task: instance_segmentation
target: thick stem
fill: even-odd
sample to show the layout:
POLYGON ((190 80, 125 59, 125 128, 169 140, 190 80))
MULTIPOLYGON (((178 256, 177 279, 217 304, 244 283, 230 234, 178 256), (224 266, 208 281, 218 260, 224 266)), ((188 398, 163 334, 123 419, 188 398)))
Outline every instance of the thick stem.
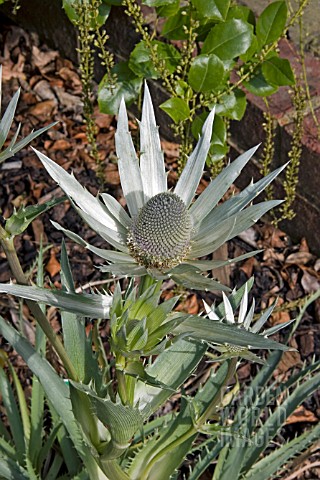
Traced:
POLYGON ((227 373, 223 384, 220 389, 212 400, 210 404, 206 410, 198 420, 197 422, 197 426, 200 426, 206 423, 215 413, 217 407, 221 402, 221 392, 228 384, 234 375, 238 359, 237 357, 231 359, 229 365, 227 373))
POLYGON ((101 467, 103 471, 107 476, 109 480, 130 480, 130 477, 123 471, 119 465, 116 460, 109 460, 105 461, 101 460, 101 467))
POLYGON ((140 279, 138 295, 140 296, 150 287, 156 283, 158 281, 151 276, 149 275, 145 275, 140 278, 140 279))
MULTIPOLYGON (((59 338, 52 328, 44 313, 42 311, 39 305, 35 302, 30 300, 25 300, 33 316, 40 326, 60 358, 70 378, 76 381, 78 380, 76 371, 73 366, 59 338)), ((0 241, 8 261, 12 274, 20 285, 28 285, 28 281, 23 271, 15 249, 13 237, 9 236, 5 230, 0 226, 0 241)))
POLYGON ((220 392, 226 387, 233 376, 236 370, 237 358, 233 358, 230 362, 226 376, 223 384, 212 400, 210 404, 204 413, 190 429, 178 438, 173 442, 165 447, 152 458, 149 463, 146 467, 140 480, 147 480, 150 471, 155 464, 157 462, 166 454, 173 451, 173 449, 180 445, 191 437, 197 434, 200 427, 206 423, 213 415, 217 407, 221 402, 222 397, 220 392))

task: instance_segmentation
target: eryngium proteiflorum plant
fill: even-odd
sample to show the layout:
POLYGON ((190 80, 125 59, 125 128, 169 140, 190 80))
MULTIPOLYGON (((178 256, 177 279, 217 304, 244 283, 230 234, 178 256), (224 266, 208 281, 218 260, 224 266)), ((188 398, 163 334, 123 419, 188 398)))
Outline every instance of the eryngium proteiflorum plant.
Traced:
MULTIPOLYGON (((230 260, 222 262, 202 260, 196 258, 209 255, 224 243, 248 228, 270 209, 282 202, 274 200, 251 205, 251 203, 282 170, 283 166, 222 204, 217 204, 257 149, 253 148, 239 157, 222 171, 220 175, 192 202, 202 175, 211 140, 214 109, 209 115, 203 127, 202 134, 173 191, 168 190, 163 154, 149 91, 146 85, 140 127, 140 163, 135 151, 129 131, 124 99, 121 103, 115 140, 121 184, 127 203, 129 215, 110 194, 101 193, 103 204, 83 188, 73 176, 40 152, 35 151, 48 172, 67 194, 78 213, 106 242, 114 247, 117 251, 95 248, 73 233, 56 224, 57 228, 62 230, 71 238, 109 262, 100 271, 126 276, 143 276, 148 274, 158 279, 172 278, 176 282, 189 288, 211 290, 230 290, 213 279, 203 276, 202 272, 227 264, 230 260)), ((232 261, 242 260, 246 257, 242 256, 232 261)))
MULTIPOLYGON (((28 404, 24 399, 22 390, 16 382, 22 421, 13 412, 16 404, 8 382, 2 380, 2 395, 8 412, 6 426, 0 420, 0 478, 29 479, 44 475, 43 452, 49 452, 56 435, 58 440, 52 448, 63 451, 55 455, 46 478, 77 478, 85 480, 164 480, 176 478, 185 458, 197 448, 201 456, 193 461, 194 469, 189 475, 189 480, 198 479, 208 464, 219 455, 219 462, 214 475, 215 480, 248 479, 269 480, 282 463, 309 446, 319 433, 318 427, 281 448, 279 458, 272 453, 266 463, 260 456, 281 425, 295 408, 319 387, 319 375, 307 378, 318 366, 313 364, 277 389, 271 388, 261 393, 281 356, 289 347, 268 338, 275 329, 257 333, 273 310, 268 310, 251 326, 254 308, 248 308, 248 295, 254 280, 225 297, 218 307, 207 307, 208 315, 197 316, 173 311, 177 297, 161 302, 161 282, 146 274, 167 278, 174 270, 176 278, 199 289, 201 282, 213 282, 199 275, 193 279, 190 273, 196 263, 196 271, 212 267, 212 262, 192 260, 193 242, 200 250, 200 233, 206 230, 196 230, 197 215, 191 210, 194 206, 204 219, 215 213, 216 228, 232 217, 233 227, 252 223, 254 218, 252 207, 244 208, 270 180, 269 176, 225 204, 212 210, 210 202, 216 203, 236 172, 247 159, 246 154, 225 170, 218 183, 212 183, 191 207, 186 192, 196 188, 191 175, 196 171, 198 183, 204 145, 210 142, 210 128, 207 124, 204 134, 186 168, 189 173, 183 180, 186 190, 177 186, 175 192, 148 190, 150 185, 142 174, 143 161, 138 168, 136 156, 132 160, 144 188, 136 192, 134 179, 128 180, 123 169, 122 177, 131 217, 111 196, 103 196, 106 206, 83 190, 76 181, 43 155, 43 160, 57 175, 79 212, 106 240, 111 239, 120 252, 96 249, 71 232, 69 236, 106 258, 117 269, 124 254, 123 270, 133 264, 129 276, 138 275, 137 268, 141 270, 142 280, 136 287, 133 278, 123 293, 117 284, 112 295, 105 293, 76 293, 64 243, 61 249, 61 290, 28 285, 14 248, 13 237, 25 228, 35 211, 26 218, 18 217, 0 230, 0 239, 14 276, 23 285, 1 284, 0 290, 29 300, 30 309, 60 358, 65 370, 55 371, 46 358, 46 349, 33 346, 24 334, 0 317, 0 332, 14 350, 22 357, 41 384, 54 421, 61 421, 67 433, 55 427, 41 450, 39 422, 40 408, 32 409, 29 422, 28 404), (242 357, 261 362, 251 351, 255 349, 276 350, 252 383, 255 395, 244 395, 245 407, 235 413, 225 408, 232 396, 226 389, 242 357), (157 222, 171 230, 176 227, 164 205, 171 195, 176 206, 175 217, 180 226, 175 232, 174 243, 176 249, 172 258, 161 249, 155 264, 149 264, 155 255, 150 249, 163 233, 157 222), (198 382, 188 391, 196 366, 207 356, 212 359, 211 347, 222 352, 219 369, 213 367, 200 386, 198 382), (256 403, 263 408, 297 383, 297 387, 259 429, 262 410, 255 408, 256 403), (62 342, 43 312, 43 304, 52 305, 61 309, 62 342), (168 408, 168 401, 175 393, 175 415, 170 413, 157 417, 155 413, 168 408), (100 336, 100 320, 111 320, 105 331, 105 343, 100 336), (159 257, 168 262, 173 258, 179 265, 159 264, 159 257), (142 226, 145 215, 151 225, 145 232, 142 226), (39 434, 35 444, 30 423, 39 434), (139 253, 133 251, 133 242, 139 243, 139 253), (41 456, 30 449, 36 444, 41 456), (180 279, 185 268, 189 276, 180 279), (137 197, 143 202, 138 209, 137 197), (162 199, 155 209, 160 194, 162 199), (136 215, 130 209, 136 208, 136 215)), ((142 135, 152 135, 143 140, 150 164, 147 168, 157 178, 158 163, 153 163, 161 150, 154 149, 154 134, 159 148, 159 136, 147 126, 142 127, 142 135)), ((31 404, 39 407, 36 382, 31 404)), ((144 110, 153 110, 147 93, 144 110)), ((44 269, 39 259, 38 271, 44 269)), ((125 158, 119 161, 121 170, 125 158)), ((215 226, 211 217, 210 229, 215 226)))

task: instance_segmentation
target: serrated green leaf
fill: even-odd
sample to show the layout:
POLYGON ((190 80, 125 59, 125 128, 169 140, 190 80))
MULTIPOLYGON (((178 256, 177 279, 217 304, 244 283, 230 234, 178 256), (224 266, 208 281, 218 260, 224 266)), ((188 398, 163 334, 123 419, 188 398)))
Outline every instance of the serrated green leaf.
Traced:
POLYGON ((59 198, 50 200, 44 203, 35 205, 30 205, 26 207, 21 207, 6 220, 5 230, 11 235, 16 235, 20 234, 28 227, 31 222, 37 218, 37 217, 51 208, 65 201, 67 197, 64 196, 59 198))
POLYGON ((307 431, 285 444, 260 460, 261 461, 256 462, 243 478, 245 480, 260 480, 263 478, 272 478, 277 472, 281 468, 292 458, 293 458, 319 439, 320 435, 320 424, 318 424, 309 431, 307 431))
POLYGON ((73 387, 87 395, 96 414, 99 419, 108 429, 111 435, 111 440, 101 453, 103 460, 110 460, 118 457, 130 446, 132 437, 142 426, 142 417, 137 408, 123 405, 119 403, 114 403, 108 399, 99 398, 93 390, 86 385, 75 382, 72 382, 73 387))
POLYGON ((101 480, 108 480, 96 463, 92 454, 84 440, 72 412, 72 408, 69 396, 69 390, 63 379, 58 376, 48 362, 34 350, 30 343, 16 331, 0 316, 0 332, 12 346, 22 357, 26 362, 33 373, 38 376, 48 398, 54 400, 54 407, 65 426, 69 434, 78 453, 83 460, 89 474, 93 478, 101 480))
POLYGON ((20 94, 20 88, 19 88, 14 95, 9 104, 1 120, 0 125, 0 147, 1 149, 6 140, 12 124, 14 117, 16 109, 20 94))
POLYGON ((192 338, 210 342, 221 345, 228 344, 236 345, 246 347, 250 346, 253 349, 274 349, 284 351, 291 349, 284 345, 264 337, 261 335, 252 333, 234 324, 227 324, 196 316, 191 316, 185 315, 186 319, 175 328, 174 333, 179 334, 187 334, 192 338))
POLYGON ((179 414, 167 425, 162 428, 158 435, 148 439, 134 457, 128 470, 131 480, 140 480, 141 478, 156 479, 171 479, 171 476, 179 466, 189 451, 193 442, 197 436, 197 432, 193 428, 193 404, 188 402, 183 402, 179 414), (185 436, 185 440, 174 448, 174 442, 185 436), (156 456, 159 460, 156 462, 152 461, 156 456))
POLYGON ((216 54, 220 59, 225 60, 233 59, 246 52, 249 48, 251 44, 253 35, 252 28, 248 23, 240 19, 232 19, 213 27, 204 42, 201 53, 206 54, 216 54))
POLYGON ((285 1, 276 1, 268 5, 258 18, 256 28, 256 32, 258 40, 260 47, 267 45, 277 40, 278 40, 284 29, 286 23, 287 17, 287 6, 285 1))
POLYGON ((318 374, 297 387, 268 418, 260 429, 256 433, 255 438, 255 442, 247 447, 244 457, 244 462, 243 471, 247 472, 258 459, 260 455, 268 445, 271 439, 274 437, 290 414, 305 400, 320 387, 320 374, 318 374))
POLYGON ((0 163, 4 162, 4 161, 13 156, 37 137, 58 123, 59 122, 54 122, 34 132, 32 132, 24 138, 17 142, 16 142, 19 132, 19 128, 15 135, 12 139, 9 146, 4 150, 0 154, 0 163))
POLYGON ((0 292, 12 294, 19 297, 50 305, 74 313, 92 318, 109 318, 109 311, 112 298, 106 295, 92 294, 74 294, 65 292, 58 290, 51 290, 32 286, 28 286, 9 284, 0 284, 0 292))
POLYGON ((272 57, 266 61, 261 65, 263 75, 267 82, 275 86, 280 86, 293 85, 295 82, 295 78, 290 63, 287 59, 276 57, 272 57))
POLYGON ((195 91, 204 93, 214 91, 223 83, 225 72, 223 63, 216 55, 212 54, 208 55, 203 54, 196 57, 193 61, 190 68, 188 76, 188 81, 191 86, 195 91))
POLYGON ((2 399, 2 401, 6 411, 6 415, 10 428, 13 441, 15 446, 16 454, 16 459, 20 464, 24 464, 24 460, 26 453, 26 445, 24 439, 24 435, 23 426, 17 403, 15 399, 14 393, 9 381, 7 377, 4 372, 3 368, 0 368, 0 388, 2 399))
POLYGON ((10 458, 4 454, 0 452, 0 478, 8 480, 30 480, 30 477, 28 471, 19 466, 19 464, 14 460, 10 458))
POLYGON ((182 98, 172 97, 160 105, 160 108, 168 114, 172 119, 176 123, 186 120, 190 115, 190 109, 188 103, 184 100, 182 98))
POLYGON ((148 418, 155 410, 161 406, 190 375, 199 363, 206 350, 206 345, 193 341, 180 338, 158 356, 153 364, 146 367, 146 373, 163 384, 168 385, 167 389, 146 385, 138 380, 135 391, 135 404, 137 404, 144 418, 148 418))

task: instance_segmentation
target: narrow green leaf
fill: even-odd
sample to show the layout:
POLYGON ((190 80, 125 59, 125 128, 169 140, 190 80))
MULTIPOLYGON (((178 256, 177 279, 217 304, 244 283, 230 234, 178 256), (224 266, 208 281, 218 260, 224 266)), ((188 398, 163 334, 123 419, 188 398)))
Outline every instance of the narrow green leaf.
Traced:
POLYGON ((54 122, 34 132, 32 132, 26 137, 22 139, 16 143, 16 140, 19 132, 19 128, 16 133, 16 134, 13 138, 8 147, 0 153, 0 163, 13 156, 27 145, 33 140, 49 129, 57 124, 59 122, 54 122))
POLYGON ((20 88, 19 88, 14 95, 9 104, 1 120, 0 125, 0 149, 3 146, 6 140, 12 124, 18 101, 20 94, 20 88))
POLYGON ((248 446, 244 458, 244 465, 243 469, 246 473, 258 459, 260 455, 268 445, 271 439, 274 437, 290 414, 306 399, 320 387, 320 373, 306 381, 295 389, 289 396, 269 417, 255 435, 255 442, 251 445, 248 446))
POLYGON ((169 398, 189 377, 200 361, 206 350, 206 345, 199 342, 180 338, 158 356, 153 364, 146 367, 146 373, 160 382, 168 386, 167 389, 148 385, 138 380, 135 392, 135 404, 137 404, 144 418, 147 418, 169 398))
POLYGON ((65 382, 56 373, 48 362, 36 352, 28 341, 24 338, 0 316, 0 333, 22 357, 26 362, 33 373, 38 376, 48 399, 54 401, 54 407, 65 426, 73 442, 74 446, 84 463, 90 476, 98 480, 111 480, 105 475, 104 475, 96 463, 91 451, 85 441, 72 412, 72 407, 69 395, 69 389, 65 382))
POLYGON ((9 284, 0 284, 0 292, 12 294, 22 298, 36 301, 42 303, 48 304, 67 311, 92 318, 108 318, 111 301, 111 297, 106 295, 92 294, 74 294, 65 292, 58 290, 50 290, 45 288, 41 288, 33 286, 28 286, 9 284))
POLYGON ((14 212, 6 221, 5 230, 11 235, 16 235, 20 234, 28 227, 30 223, 34 220, 40 215, 55 206, 65 201, 68 198, 64 196, 59 198, 50 200, 41 204, 34 205, 30 205, 26 207, 20 207, 18 211, 14 212))
POLYGON ((263 478, 272 478, 277 472, 281 468, 292 458, 293 458, 303 451, 320 438, 320 423, 310 430, 297 437, 280 447, 275 449, 274 451, 257 462, 253 466, 243 478, 245 480, 260 480, 263 478))
POLYGON ((272 349, 284 351, 290 350, 290 348, 284 345, 262 336, 258 334, 254 334, 242 328, 235 324, 227 324, 197 316, 186 315, 186 320, 178 325, 173 332, 179 334, 188 334, 191 338, 211 342, 222 345, 229 344, 252 348, 253 349, 272 349))
POLYGON ((13 460, 4 454, 0 452, 0 478, 8 480, 30 480, 29 474, 26 470, 19 466, 17 462, 13 460))
POLYGON ((14 395, 13 390, 3 369, 0 367, 0 389, 2 397, 2 401, 5 408, 6 414, 16 451, 17 459, 20 464, 23 465, 25 464, 26 447, 24 439, 24 435, 23 426, 20 414, 14 395))

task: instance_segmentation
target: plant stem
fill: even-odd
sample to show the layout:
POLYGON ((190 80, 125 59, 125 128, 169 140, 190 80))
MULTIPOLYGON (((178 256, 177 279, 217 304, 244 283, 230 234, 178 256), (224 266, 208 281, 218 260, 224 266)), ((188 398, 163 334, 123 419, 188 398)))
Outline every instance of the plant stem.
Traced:
POLYGON ((146 275, 140 278, 140 279, 138 295, 141 296, 146 290, 157 282, 153 277, 149 275, 146 275))
POLYGON ((116 359, 116 375, 118 383, 118 391, 121 401, 123 405, 127 405, 128 403, 127 386, 126 381, 125 374, 123 370, 125 366, 126 360, 122 355, 118 355, 116 359))
MULTIPOLYGON (((69 377, 78 382, 77 374, 65 349, 59 338, 52 328, 46 316, 42 311, 39 305, 35 302, 30 300, 25 300, 32 314, 42 329, 61 360, 66 370, 69 377)), ((0 243, 2 246, 8 261, 12 274, 20 285, 28 285, 28 281, 23 271, 14 246, 14 237, 8 235, 8 233, 0 226, 0 243)))
POLYGON ((119 465, 116 460, 109 460, 105 461, 101 460, 101 467, 103 471, 108 477, 109 480, 130 480, 130 477, 123 471, 119 465))
POLYGON ((191 437, 197 434, 202 425, 213 416, 217 407, 221 401, 221 391, 226 387, 233 376, 234 375, 238 359, 237 357, 230 360, 228 370, 224 381, 220 389, 216 394, 212 400, 210 404, 206 410, 191 428, 173 442, 165 447, 154 456, 146 467, 141 480, 147 480, 150 471, 155 464, 166 454, 173 451, 176 447, 180 445, 191 437))
POLYGON ((221 388, 217 393, 206 410, 202 415, 197 422, 197 426, 202 426, 205 422, 211 418, 215 412, 216 409, 220 402, 221 398, 221 392, 228 384, 234 375, 235 372, 238 359, 239 358, 235 357, 230 360, 227 373, 225 379, 221 388))

